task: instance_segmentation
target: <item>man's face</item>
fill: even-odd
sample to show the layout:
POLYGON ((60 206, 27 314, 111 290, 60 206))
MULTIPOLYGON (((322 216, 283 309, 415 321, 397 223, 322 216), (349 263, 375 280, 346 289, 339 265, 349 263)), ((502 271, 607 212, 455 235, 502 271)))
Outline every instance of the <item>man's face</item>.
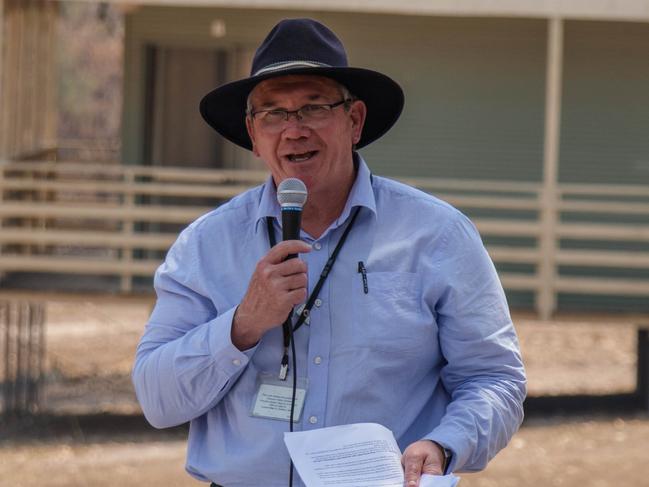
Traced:
MULTIPOLYGON (((270 170, 276 184, 289 177, 299 178, 305 183, 311 194, 319 193, 325 194, 348 189, 353 179, 352 147, 360 138, 367 108, 361 100, 331 109, 324 119, 315 121, 306 119, 298 120, 297 116, 291 114, 288 120, 272 127, 265 123, 261 116, 247 117, 246 121, 248 132, 252 141, 254 154, 263 159, 270 170)), ((253 111, 274 109, 297 110, 307 105, 339 103, 343 98, 340 87, 336 82, 328 78, 316 76, 291 75, 270 79, 259 83, 251 93, 250 100, 253 111)))

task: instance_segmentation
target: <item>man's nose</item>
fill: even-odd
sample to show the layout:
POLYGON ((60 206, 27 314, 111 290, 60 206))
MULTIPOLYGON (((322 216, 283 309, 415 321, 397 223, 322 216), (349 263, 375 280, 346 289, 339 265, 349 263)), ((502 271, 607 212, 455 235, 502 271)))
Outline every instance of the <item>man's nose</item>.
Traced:
POLYGON ((284 126, 283 133, 284 137, 294 139, 298 138, 307 137, 310 133, 310 128, 304 124, 302 119, 297 116, 290 116, 295 114, 289 114, 288 121, 284 122, 284 126))

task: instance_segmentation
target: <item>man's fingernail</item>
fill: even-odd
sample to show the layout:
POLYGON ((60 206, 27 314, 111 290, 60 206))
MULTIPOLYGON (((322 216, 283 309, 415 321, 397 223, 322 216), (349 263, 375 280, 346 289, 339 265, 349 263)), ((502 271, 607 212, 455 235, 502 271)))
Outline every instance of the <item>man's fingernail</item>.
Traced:
POLYGON ((418 483, 414 480, 410 480, 408 483, 408 486, 416 486, 417 484, 418 483))

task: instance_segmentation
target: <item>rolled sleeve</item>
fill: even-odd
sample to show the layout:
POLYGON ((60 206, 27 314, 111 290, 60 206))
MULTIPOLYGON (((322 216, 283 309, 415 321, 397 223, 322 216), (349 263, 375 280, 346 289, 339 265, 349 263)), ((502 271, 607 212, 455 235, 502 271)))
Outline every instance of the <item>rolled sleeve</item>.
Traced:
POLYGON ((442 382, 452 398, 439 426, 426 437, 439 443, 453 452, 451 470, 475 471, 483 469, 491 458, 507 444, 522 422, 523 416, 523 403, 526 393, 526 380, 517 337, 509 313, 505 295, 493 265, 474 226, 464 217, 457 220, 448 236, 448 257, 442 264, 448 279, 437 309, 441 350, 447 362, 441 373, 442 382))

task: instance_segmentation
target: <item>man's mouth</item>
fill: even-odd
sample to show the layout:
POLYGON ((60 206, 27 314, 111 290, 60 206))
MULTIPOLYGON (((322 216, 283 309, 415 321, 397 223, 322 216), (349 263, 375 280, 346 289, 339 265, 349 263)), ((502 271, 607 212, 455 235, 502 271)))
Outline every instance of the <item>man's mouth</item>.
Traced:
POLYGON ((289 161, 294 162, 302 162, 306 161, 310 159, 317 154, 318 151, 307 151, 309 152, 297 153, 289 154, 286 156, 289 161))

